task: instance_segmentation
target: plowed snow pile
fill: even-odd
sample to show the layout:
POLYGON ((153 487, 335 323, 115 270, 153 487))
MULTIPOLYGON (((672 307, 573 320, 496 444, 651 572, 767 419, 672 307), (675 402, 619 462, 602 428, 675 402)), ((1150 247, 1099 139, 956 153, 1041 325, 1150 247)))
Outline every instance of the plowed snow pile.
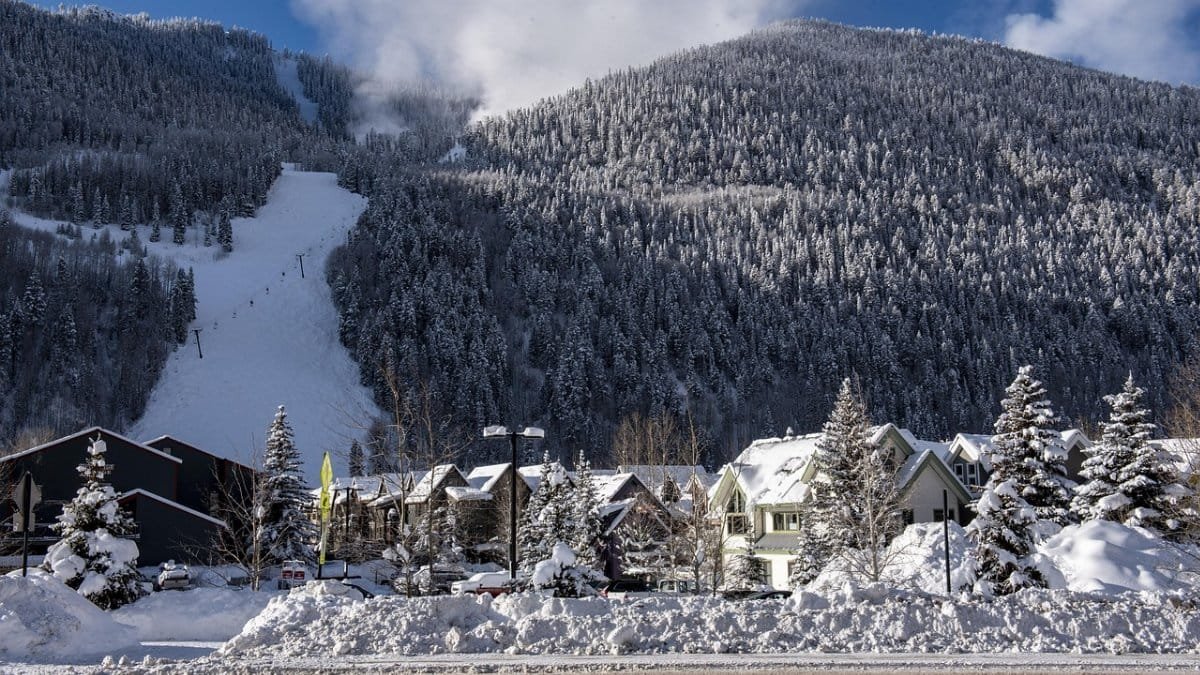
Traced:
POLYGON ((136 645, 138 641, 132 629, 116 622, 111 616, 56 579, 38 570, 30 570, 28 577, 21 577, 18 572, 0 578, 0 660, 11 660, 32 657, 38 660, 69 661, 78 657, 99 655, 136 645))
POLYGON ((991 602, 906 592, 879 585, 860 588, 849 587, 826 594, 799 592, 787 601, 731 602, 715 598, 658 598, 635 601, 611 601, 599 598, 570 600, 517 595, 492 600, 487 597, 379 598, 358 602, 321 593, 319 585, 276 599, 236 637, 221 648, 220 654, 247 657, 312 657, 354 655, 419 655, 449 652, 476 653, 480 652, 596 654, 631 652, 756 653, 803 651, 850 652, 1196 652, 1200 646, 1200 614, 1190 602, 1166 594, 1127 594, 1116 597, 1057 590, 1025 592, 991 602))

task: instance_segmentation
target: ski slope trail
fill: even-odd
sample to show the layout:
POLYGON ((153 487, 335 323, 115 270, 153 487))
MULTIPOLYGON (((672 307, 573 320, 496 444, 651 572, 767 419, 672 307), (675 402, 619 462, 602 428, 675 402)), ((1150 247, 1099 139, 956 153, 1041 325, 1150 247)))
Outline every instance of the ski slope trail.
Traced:
POLYGON ((286 168, 271 189, 266 203, 253 218, 234 219, 234 253, 224 256, 214 256, 215 246, 152 244, 153 253, 195 270, 198 318, 189 328, 199 330, 199 352, 194 332, 170 357, 142 415, 128 433, 143 441, 166 433, 214 453, 246 462, 262 451, 267 428, 278 405, 285 405, 303 458, 305 479, 315 483, 323 451, 341 451, 376 409, 368 390, 360 385, 358 368, 338 341, 338 318, 324 275, 325 261, 366 207, 366 200, 337 186, 335 174, 300 172, 286 168), (301 277, 301 253, 305 275, 301 277))

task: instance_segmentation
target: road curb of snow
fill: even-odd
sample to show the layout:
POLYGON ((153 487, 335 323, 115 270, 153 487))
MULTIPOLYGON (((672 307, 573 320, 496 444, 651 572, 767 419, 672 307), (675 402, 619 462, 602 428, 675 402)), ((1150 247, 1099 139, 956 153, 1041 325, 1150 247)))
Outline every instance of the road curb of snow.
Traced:
POLYGON ((1200 647, 1200 613, 1193 602, 1176 595, 1131 593, 1109 596, 1061 590, 1030 590, 992 601, 950 599, 924 593, 900 591, 883 586, 848 586, 826 593, 801 592, 786 601, 732 602, 710 597, 669 597, 627 601, 549 598, 527 593, 500 597, 446 596, 423 598, 382 597, 358 602, 306 589, 275 600, 219 651, 222 656, 288 658, 370 655, 423 655, 449 653, 571 654, 734 652, 752 654, 795 652, 986 653, 1011 652, 1141 653, 1196 653, 1200 647))

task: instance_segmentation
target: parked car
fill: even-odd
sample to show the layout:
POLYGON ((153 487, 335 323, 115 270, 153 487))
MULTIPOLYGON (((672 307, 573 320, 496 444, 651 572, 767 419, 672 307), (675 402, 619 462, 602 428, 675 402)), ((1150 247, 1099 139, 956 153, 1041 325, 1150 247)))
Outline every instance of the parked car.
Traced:
POLYGON ((160 565, 160 570, 153 580, 153 587, 154 591, 171 590, 181 590, 191 587, 191 574, 189 569, 186 565, 176 564, 174 560, 170 560, 160 565))
POLYGON ((464 594, 468 593, 498 595, 511 591, 510 576, 508 572, 481 572, 462 580, 456 581, 451 584, 451 592, 455 594, 464 594))
POLYGON ((276 587, 281 590, 289 589, 307 584, 307 571, 304 561, 283 561, 280 576, 276 587))
POLYGON ((419 568, 413 576, 413 582, 426 593, 439 594, 451 593, 453 583, 462 578, 465 572, 461 567, 441 566, 434 566, 431 574, 430 569, 427 565, 419 568))
POLYGON ((663 579, 658 582, 657 589, 659 593, 674 594, 684 594, 693 595, 699 593, 694 580, 682 579, 663 579))
POLYGON ((612 599, 627 599, 643 597, 648 597, 655 592, 653 587, 646 581, 638 579, 618 579, 605 586, 601 591, 601 596, 612 599))

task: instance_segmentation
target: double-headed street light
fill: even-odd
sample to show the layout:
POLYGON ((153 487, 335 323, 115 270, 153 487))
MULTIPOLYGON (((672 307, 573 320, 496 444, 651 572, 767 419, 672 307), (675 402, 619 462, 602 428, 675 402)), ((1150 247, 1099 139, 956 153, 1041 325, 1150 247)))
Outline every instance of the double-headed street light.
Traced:
POLYGON ((510 438, 511 446, 510 506, 510 534, 509 551, 510 573, 511 579, 515 582, 517 574, 517 520, 518 516, 517 503, 517 481, 518 477, 517 438, 541 440, 545 438, 545 431, 537 427, 526 427, 518 431, 511 431, 505 426, 494 425, 483 428, 483 436, 484 440, 510 438))

